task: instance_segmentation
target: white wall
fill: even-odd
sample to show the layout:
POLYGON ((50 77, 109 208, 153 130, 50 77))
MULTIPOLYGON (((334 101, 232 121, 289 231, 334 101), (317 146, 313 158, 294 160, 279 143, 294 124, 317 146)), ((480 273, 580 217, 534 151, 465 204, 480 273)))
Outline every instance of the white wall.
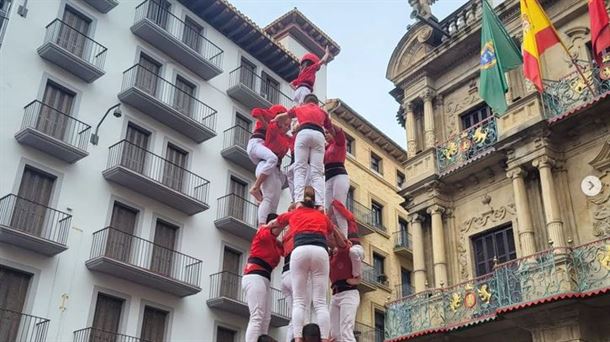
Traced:
MULTIPOLYGON (((316 77, 316 82, 314 86, 314 92, 323 103, 327 98, 327 66, 324 66, 317 72, 316 77)), ((302 56, 310 51, 306 48, 296 39, 290 35, 286 35, 278 41, 283 45, 300 59, 302 56)))
MULTIPOLYGON (((213 341, 216 321, 241 328, 242 339, 247 319, 207 308, 206 301, 209 296, 209 275, 221 270, 222 245, 226 244, 247 252, 249 245, 247 241, 216 229, 213 222, 216 217, 217 198, 226 195, 230 173, 252 181, 252 175, 222 158, 223 131, 233 125, 236 110, 247 115, 247 110, 226 95, 229 82, 229 72, 238 66, 242 54, 258 64, 259 70, 264 70, 281 82, 283 91, 291 96, 288 84, 207 24, 199 20, 204 27, 206 37, 224 50, 222 74, 206 82, 147 43, 135 36, 129 29, 134 20, 135 8, 141 1, 123 1, 108 14, 102 14, 79 0, 68 0, 69 4, 90 16, 94 21, 94 31, 89 35, 108 49, 104 69, 107 74, 89 84, 41 58, 35 50, 43 43, 46 25, 59 16, 65 0, 33 0, 28 3, 29 10, 26 19, 15 13, 20 2, 14 6, 0 52, 0 107, 2 122, 0 126, 0 196, 17 192, 21 174, 25 163, 47 170, 60 177, 54 190, 53 208, 73 214, 67 245, 70 249, 53 257, 46 257, 0 242, 0 263, 35 273, 23 312, 51 319, 47 341, 71 341, 73 331, 91 326, 96 290, 102 289, 127 297, 127 314, 122 317, 121 333, 139 337, 143 302, 155 303, 172 310, 169 339, 173 341, 213 341), (19 144, 13 137, 20 128, 26 103, 42 97, 43 79, 48 76, 77 91, 78 100, 72 115, 94 127, 107 109, 118 102, 117 95, 120 91, 123 71, 134 65, 140 49, 164 61, 162 76, 173 81, 176 71, 196 84, 199 99, 218 111, 216 127, 217 136, 201 144, 196 143, 127 105, 122 105, 123 117, 119 119, 109 116, 101 127, 99 145, 88 145, 89 156, 73 164, 67 164, 35 149, 19 144), (110 276, 88 270, 85 265, 90 253, 92 234, 108 225, 111 205, 115 198, 142 210, 135 234, 152 241, 155 217, 163 217, 181 226, 177 251, 202 260, 201 293, 181 298, 110 276), (156 201, 105 180, 101 175, 106 166, 108 147, 123 138, 128 119, 152 131, 150 151, 163 156, 167 140, 189 150, 189 170, 211 182, 208 200, 211 209, 193 216, 188 216, 156 201), (62 296, 68 296, 61 310, 62 296)), ((325 97, 325 72, 323 68, 316 86, 317 92, 325 97)), ((172 12, 181 18, 189 11, 172 0, 172 12)), ((273 274, 273 286, 279 288, 280 269, 273 274)), ((288 205, 288 197, 285 191, 280 207, 280 212, 288 205)))

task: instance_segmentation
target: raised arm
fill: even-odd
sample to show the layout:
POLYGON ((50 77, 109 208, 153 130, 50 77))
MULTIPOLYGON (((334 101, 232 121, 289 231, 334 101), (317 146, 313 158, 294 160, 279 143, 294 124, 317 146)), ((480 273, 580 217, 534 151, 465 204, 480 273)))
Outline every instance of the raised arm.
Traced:
POLYGON ((325 65, 328 61, 330 57, 330 55, 329 46, 327 45, 325 49, 325 53, 324 55, 320 60, 320 64, 325 65))

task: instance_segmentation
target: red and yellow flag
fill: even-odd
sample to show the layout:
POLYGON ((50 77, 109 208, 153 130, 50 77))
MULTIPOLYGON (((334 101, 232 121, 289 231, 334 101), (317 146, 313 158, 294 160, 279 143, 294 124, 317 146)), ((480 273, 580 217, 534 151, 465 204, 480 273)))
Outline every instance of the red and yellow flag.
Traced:
MULTIPOLYGON (((610 50, 610 37, 609 17, 605 7, 604 0, 589 0, 589 13, 591 25, 591 39, 594 56, 598 66, 603 70, 606 65, 610 65, 610 50)), ((601 74, 606 78, 610 76, 610 75, 601 74)))
POLYGON ((520 0, 520 4, 523 32, 523 49, 522 49, 524 64, 524 76, 528 79, 536 86, 540 93, 543 89, 540 62, 541 56, 547 49, 560 42, 558 35, 543 9, 537 0, 520 0))

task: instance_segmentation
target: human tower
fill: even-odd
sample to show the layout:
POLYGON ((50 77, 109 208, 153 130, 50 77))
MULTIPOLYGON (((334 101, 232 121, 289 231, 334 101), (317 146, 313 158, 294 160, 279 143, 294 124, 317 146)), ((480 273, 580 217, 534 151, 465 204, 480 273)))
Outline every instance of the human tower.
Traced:
POLYGON ((303 342, 303 329, 312 306, 319 326, 321 340, 354 341, 353 328, 360 297, 356 287, 360 281, 363 250, 359 242, 358 230, 353 215, 346 207, 349 179, 344 163, 346 156, 346 138, 342 129, 332 123, 328 114, 319 105, 318 98, 313 94, 316 72, 329 60, 328 46, 322 59, 308 52, 301 58, 299 75, 291 84, 295 88, 294 97, 295 106, 290 109, 278 104, 265 108, 254 108, 251 114, 257 121, 247 147, 248 156, 256 166, 256 180, 249 192, 259 201, 258 214, 259 229, 253 239, 242 282, 250 314, 245 341, 254 342, 268 333, 271 316, 272 298, 270 285, 271 273, 283 257, 282 291, 292 311, 292 317, 285 340, 303 342), (286 212, 277 215, 282 186, 287 181, 292 201, 286 212), (281 161, 289 151, 292 155, 291 164, 285 172, 280 168, 281 161), (326 299, 330 279, 332 294, 330 309, 326 299))

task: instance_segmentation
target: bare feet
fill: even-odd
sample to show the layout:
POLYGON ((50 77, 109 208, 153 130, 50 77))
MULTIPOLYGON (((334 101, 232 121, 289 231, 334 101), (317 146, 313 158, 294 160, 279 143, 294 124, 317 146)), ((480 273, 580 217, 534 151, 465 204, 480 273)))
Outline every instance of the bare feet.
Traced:
POLYGON ((252 187, 249 191, 250 194, 259 202, 261 202, 263 199, 262 193, 259 187, 252 187))
POLYGON ((351 285, 356 285, 360 284, 361 280, 361 277, 359 276, 357 277, 351 278, 346 280, 347 283, 351 285))

